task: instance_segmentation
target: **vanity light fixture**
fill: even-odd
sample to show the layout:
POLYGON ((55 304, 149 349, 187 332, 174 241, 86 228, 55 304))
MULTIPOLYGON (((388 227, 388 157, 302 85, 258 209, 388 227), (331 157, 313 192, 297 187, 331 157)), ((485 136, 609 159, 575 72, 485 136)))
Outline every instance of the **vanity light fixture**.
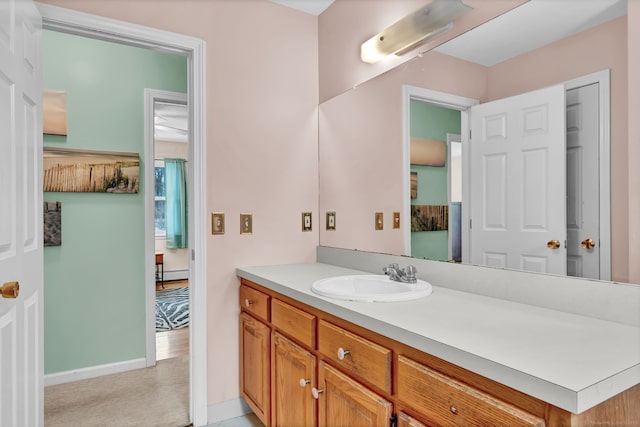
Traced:
POLYGON ((453 27, 453 21, 473 9, 466 5, 460 0, 432 0, 429 4, 406 16, 388 27, 361 45, 361 61, 373 64, 392 54, 401 55, 426 42, 430 39, 453 27))

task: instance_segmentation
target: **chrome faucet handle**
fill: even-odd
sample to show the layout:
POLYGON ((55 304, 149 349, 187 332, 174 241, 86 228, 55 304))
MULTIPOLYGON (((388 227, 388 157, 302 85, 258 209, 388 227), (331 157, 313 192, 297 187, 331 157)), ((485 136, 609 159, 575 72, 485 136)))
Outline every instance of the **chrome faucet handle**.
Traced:
POLYGON ((414 283, 416 279, 415 275, 417 271, 416 267, 412 266, 413 265, 408 265, 403 271, 405 277, 407 281, 414 283))

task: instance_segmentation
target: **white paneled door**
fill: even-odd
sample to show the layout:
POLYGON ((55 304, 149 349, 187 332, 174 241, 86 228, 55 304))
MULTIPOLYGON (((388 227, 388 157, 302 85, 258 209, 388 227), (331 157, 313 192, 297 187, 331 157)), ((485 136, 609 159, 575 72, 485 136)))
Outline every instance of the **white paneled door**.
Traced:
POLYGON ((565 88, 560 85, 471 107, 471 120, 470 163, 475 166, 470 170, 470 227, 471 263, 479 265, 566 275, 567 264, 566 190, 565 88))
POLYGON ((0 300, 0 425, 4 427, 17 426, 43 426, 43 283, 42 184, 41 180, 42 154, 41 18, 32 0, 0 0, 0 285, 3 291, 0 300))

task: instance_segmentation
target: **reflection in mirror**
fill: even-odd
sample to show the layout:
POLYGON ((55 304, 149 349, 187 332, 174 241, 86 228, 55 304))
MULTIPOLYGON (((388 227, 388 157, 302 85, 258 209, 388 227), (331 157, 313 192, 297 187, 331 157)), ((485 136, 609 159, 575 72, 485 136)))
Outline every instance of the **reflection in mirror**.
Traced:
MULTIPOLYGON (((409 169, 409 154, 402 149, 409 127, 414 130, 413 120, 403 118, 401 96, 403 86, 410 85, 484 103, 556 84, 561 84, 603 70, 610 70, 610 112, 604 111, 611 119, 610 129, 604 124, 598 133, 600 141, 611 139, 610 153, 602 153, 597 165, 612 163, 611 174, 599 184, 601 197, 612 202, 607 212, 600 211, 599 216, 611 216, 609 231, 611 244, 601 248, 611 254, 609 271, 600 272, 600 277, 624 282, 628 274, 627 200, 626 155, 626 60, 626 16, 620 16, 619 3, 627 3, 603 0, 588 3, 602 5, 599 16, 583 17, 579 32, 561 40, 553 41, 530 52, 517 52, 518 56, 497 59, 498 45, 489 45, 484 51, 490 53, 492 65, 488 65, 436 51, 429 52, 348 92, 322 103, 319 108, 320 144, 320 212, 333 211, 342 218, 336 230, 320 232, 320 244, 328 246, 447 260, 451 260, 450 225, 443 231, 419 232, 432 235, 427 242, 405 238, 412 222, 409 205, 446 206, 449 221, 452 208, 447 189, 449 164, 421 174, 415 165, 409 169), (386 222, 394 211, 402 211, 401 232, 386 224, 382 231, 376 231, 373 226, 374 212, 388 212, 384 217, 386 222), (410 199, 410 172, 417 172, 418 192, 436 182, 439 193, 424 193, 415 201, 410 199), (416 254, 422 250, 435 252, 416 254), (432 248, 435 240, 439 248, 432 248)), ((469 126, 462 117, 458 128, 439 130, 438 135, 422 133, 415 137, 446 141, 446 133, 461 134, 463 143, 469 126)), ((462 228, 462 259, 465 260, 465 232, 462 228)), ((528 3, 541 3, 558 6, 558 2, 534 0, 528 3)), ((566 217, 570 216, 575 202, 570 200, 566 217)), ((569 180, 568 185, 581 185, 582 180, 569 180)), ((480 47, 476 44, 472 52, 480 57, 480 47)), ((465 207, 463 202, 461 223, 465 223, 465 207)), ((513 41, 508 32, 498 37, 513 41)), ((577 28, 573 23, 566 23, 565 28, 577 28)), ((532 24, 545 23, 531 18, 532 24)), ((565 266, 570 266, 570 253, 565 266)), ((519 11, 523 6, 503 16, 519 11)), ((471 31, 467 37, 474 39, 471 31)), ((591 237, 585 236, 579 243, 591 237)))

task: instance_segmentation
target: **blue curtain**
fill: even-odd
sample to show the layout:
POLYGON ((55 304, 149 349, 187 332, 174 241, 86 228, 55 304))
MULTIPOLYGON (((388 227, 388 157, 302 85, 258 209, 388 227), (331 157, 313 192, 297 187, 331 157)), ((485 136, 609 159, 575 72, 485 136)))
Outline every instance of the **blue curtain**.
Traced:
POLYGON ((166 246, 168 249, 187 248, 188 244, 187 204, 187 178, 185 160, 181 159, 165 159, 165 178, 166 200, 166 246))

